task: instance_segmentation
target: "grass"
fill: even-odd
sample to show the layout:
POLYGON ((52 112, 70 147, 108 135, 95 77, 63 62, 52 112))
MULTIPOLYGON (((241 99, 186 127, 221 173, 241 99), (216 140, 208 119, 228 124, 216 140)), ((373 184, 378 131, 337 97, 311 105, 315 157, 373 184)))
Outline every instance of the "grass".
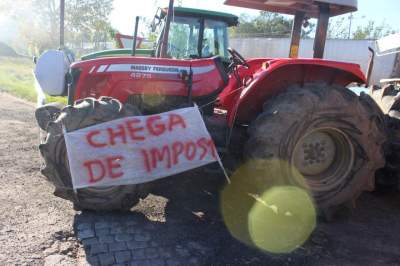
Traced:
MULTIPOLYGON (((33 70, 34 66, 33 61, 27 58, 5 57, 0 57, 0 91, 4 91, 29 101, 33 102, 37 102, 37 96, 34 84, 33 70)), ((46 102, 59 102, 66 103, 67 101, 66 97, 54 97, 46 95, 46 102)))

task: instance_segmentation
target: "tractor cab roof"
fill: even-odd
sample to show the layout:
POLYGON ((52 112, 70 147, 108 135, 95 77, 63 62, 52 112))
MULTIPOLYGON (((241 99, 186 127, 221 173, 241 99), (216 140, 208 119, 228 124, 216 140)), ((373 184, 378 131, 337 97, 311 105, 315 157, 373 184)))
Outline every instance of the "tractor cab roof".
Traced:
MULTIPOLYGON (((229 26, 236 26, 238 23, 238 17, 234 15, 228 13, 212 11, 199 9, 190 8, 178 7, 174 7, 174 12, 175 16, 184 16, 195 17, 213 19, 226 22, 229 26)), ((168 8, 163 8, 161 11, 161 16, 162 18, 167 15, 168 8)))
POLYGON ((322 4, 329 4, 329 14, 331 17, 357 11, 357 0, 226 0, 225 3, 227 5, 237 6, 242 7, 267 11, 287 14, 294 15, 298 12, 305 12, 308 17, 319 18, 319 6, 322 4))

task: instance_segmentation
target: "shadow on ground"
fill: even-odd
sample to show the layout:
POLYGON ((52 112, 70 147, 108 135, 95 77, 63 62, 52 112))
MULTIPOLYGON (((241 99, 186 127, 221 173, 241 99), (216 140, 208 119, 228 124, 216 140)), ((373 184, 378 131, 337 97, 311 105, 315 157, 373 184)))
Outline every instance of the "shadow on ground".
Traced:
POLYGON ((321 223, 308 242, 290 255, 277 255, 267 254, 243 244, 231 237, 225 226, 219 212, 219 191, 223 188, 225 181, 219 174, 210 174, 198 169, 193 173, 180 175, 157 182, 154 186, 152 194, 144 200, 129 213, 105 213, 83 212, 75 216, 74 226, 75 234, 82 243, 86 254, 86 261, 92 265, 195 265, 366 265, 400 265, 400 239, 393 235, 393 229, 400 234, 400 196, 396 193, 387 193, 383 195, 366 194, 361 200, 358 208, 350 219, 337 221, 329 224, 321 223), (388 230, 389 223, 392 228, 388 230))

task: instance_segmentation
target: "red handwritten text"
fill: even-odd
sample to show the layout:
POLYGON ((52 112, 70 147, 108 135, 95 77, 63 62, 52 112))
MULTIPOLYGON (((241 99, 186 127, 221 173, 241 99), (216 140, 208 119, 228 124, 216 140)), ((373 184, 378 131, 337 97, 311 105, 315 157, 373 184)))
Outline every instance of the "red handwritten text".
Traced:
POLYGON ((132 118, 123 122, 113 127, 108 128, 105 130, 93 130, 86 134, 86 141, 91 147, 98 148, 103 148, 107 146, 113 146, 120 143, 126 144, 130 141, 134 143, 138 141, 144 141, 147 136, 159 136, 177 129, 186 129, 186 123, 182 116, 175 114, 169 114, 165 122, 159 115, 150 116, 143 120, 140 120, 136 118, 132 118))
POLYGON ((207 155, 211 155, 213 159, 217 158, 217 154, 215 146, 212 140, 204 138, 199 139, 194 141, 188 141, 184 142, 180 141, 176 141, 170 144, 167 144, 159 148, 142 149, 141 151, 143 158, 144 166, 147 172, 150 172, 155 169, 161 167, 170 168, 175 165, 179 164, 181 158, 186 161, 203 160, 207 155))
POLYGON ((89 179, 89 183, 96 183, 106 178, 117 179, 125 174, 121 171, 121 166, 120 162, 125 158, 122 156, 112 156, 107 158, 104 160, 89 160, 84 162, 83 165, 87 170, 88 175, 89 179))

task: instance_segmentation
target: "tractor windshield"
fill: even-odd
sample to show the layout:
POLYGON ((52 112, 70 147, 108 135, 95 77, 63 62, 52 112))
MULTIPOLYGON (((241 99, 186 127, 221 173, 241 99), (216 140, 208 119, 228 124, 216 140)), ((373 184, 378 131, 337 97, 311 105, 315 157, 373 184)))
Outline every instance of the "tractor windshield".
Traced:
POLYGON ((168 46, 168 55, 173 58, 181 59, 188 58, 205 58, 218 55, 224 57, 228 57, 227 50, 227 24, 224 22, 208 19, 188 17, 175 17, 170 28, 168 46))
POLYGON ((181 17, 175 17, 174 21, 171 23, 168 42, 168 55, 174 58, 180 58, 199 57, 198 47, 200 27, 201 24, 199 19, 195 18, 181 17))

